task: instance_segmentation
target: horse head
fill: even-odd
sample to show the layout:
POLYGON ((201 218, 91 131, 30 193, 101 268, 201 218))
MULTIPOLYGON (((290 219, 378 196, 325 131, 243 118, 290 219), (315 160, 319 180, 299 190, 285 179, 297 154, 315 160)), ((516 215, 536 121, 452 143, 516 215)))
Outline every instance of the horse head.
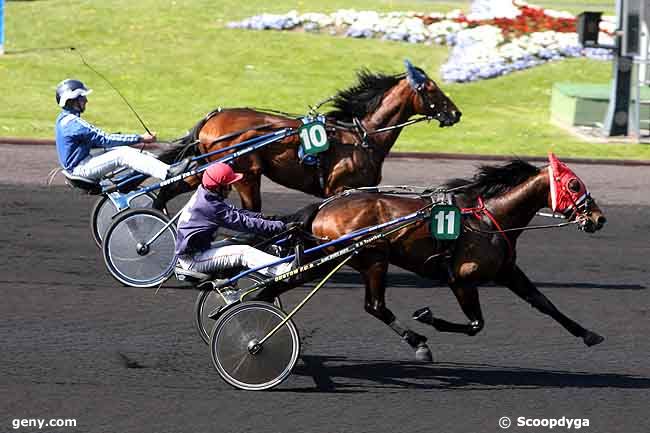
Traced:
POLYGON ((454 103, 423 70, 414 66, 407 60, 405 60, 406 73, 406 77, 410 86, 417 96, 414 106, 416 113, 428 116, 439 121, 440 127, 451 126, 460 121, 462 113, 458 109, 454 103))
POLYGON ((550 187, 550 191, 548 201, 549 206, 554 212, 558 212, 565 216, 570 221, 577 221, 579 229, 591 233, 601 229, 606 222, 605 216, 592 197, 583 181, 565 164, 560 161, 553 153, 549 153, 549 163, 548 170, 550 187))

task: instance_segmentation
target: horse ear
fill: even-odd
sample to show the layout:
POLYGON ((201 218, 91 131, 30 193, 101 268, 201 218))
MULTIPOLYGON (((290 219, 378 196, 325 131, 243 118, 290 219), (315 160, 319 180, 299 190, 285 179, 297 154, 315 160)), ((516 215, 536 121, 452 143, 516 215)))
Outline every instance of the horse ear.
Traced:
POLYGON ((408 59, 405 59, 404 62, 405 65, 407 78, 412 88, 416 90, 420 87, 425 84, 427 79, 426 75, 419 70, 415 67, 413 65, 408 59))
POLYGON ((549 151, 548 154, 548 158, 549 162, 553 165, 557 165, 557 164, 559 161, 559 159, 555 156, 553 152, 549 151))

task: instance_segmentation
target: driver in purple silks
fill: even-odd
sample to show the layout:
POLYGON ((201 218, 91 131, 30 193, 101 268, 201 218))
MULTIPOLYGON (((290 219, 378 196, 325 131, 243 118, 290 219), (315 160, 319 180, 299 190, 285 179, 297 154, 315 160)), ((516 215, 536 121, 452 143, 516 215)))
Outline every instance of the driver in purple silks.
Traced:
MULTIPOLYGON (((217 230, 222 227, 241 232, 272 236, 288 229, 284 222, 265 219, 262 214, 238 208, 224 201, 232 190, 232 185, 244 176, 240 173, 235 173, 229 165, 218 162, 212 164, 203 174, 202 183, 184 208, 178 222, 177 233, 176 252, 179 266, 186 270, 209 274, 215 271, 238 267, 255 268, 277 261, 278 257, 259 250, 247 245, 232 245, 213 247, 211 243, 217 230)), ((259 273, 269 276, 277 276, 292 269, 292 263, 284 263, 260 269, 259 273)))

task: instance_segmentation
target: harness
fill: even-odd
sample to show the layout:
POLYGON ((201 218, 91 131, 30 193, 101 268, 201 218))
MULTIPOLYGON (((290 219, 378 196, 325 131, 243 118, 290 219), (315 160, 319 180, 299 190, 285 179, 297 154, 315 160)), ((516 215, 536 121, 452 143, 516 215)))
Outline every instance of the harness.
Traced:
MULTIPOLYGON (((460 208, 461 214, 475 217, 479 222, 483 220, 483 216, 487 217, 496 230, 488 230, 476 229, 465 223, 461 226, 468 231, 490 235, 497 234, 502 236, 508 247, 508 260, 512 259, 515 253, 514 242, 508 237, 508 232, 520 232, 530 230, 557 228, 580 223, 580 218, 586 218, 590 213, 590 204, 594 201, 588 193, 587 193, 577 201, 572 199, 574 204, 569 215, 547 214, 538 212, 538 215, 556 218, 569 219, 575 214, 579 215, 575 220, 554 224, 527 226, 504 229, 493 214, 486 206, 484 200, 480 195, 477 199, 477 206, 460 208)), ((455 202, 453 192, 471 187, 475 183, 468 183, 463 185, 449 189, 413 186, 409 185, 393 185, 369 187, 363 187, 346 190, 323 201, 319 207, 319 210, 336 200, 357 193, 364 192, 411 196, 431 200, 431 204, 451 203, 455 202)), ((450 252, 455 244, 454 240, 446 250, 428 257, 425 263, 441 256, 450 257, 450 252)))
MULTIPOLYGON (((478 206, 476 207, 464 208, 460 209, 462 213, 472 215, 480 222, 483 215, 487 216, 496 228, 496 232, 502 235, 508 246, 509 255, 508 257, 509 261, 514 255, 514 247, 512 242, 494 216, 487 208, 481 196, 477 198, 478 206)), ((464 227, 470 231, 481 232, 481 231, 472 228, 468 225, 464 224, 464 227)))

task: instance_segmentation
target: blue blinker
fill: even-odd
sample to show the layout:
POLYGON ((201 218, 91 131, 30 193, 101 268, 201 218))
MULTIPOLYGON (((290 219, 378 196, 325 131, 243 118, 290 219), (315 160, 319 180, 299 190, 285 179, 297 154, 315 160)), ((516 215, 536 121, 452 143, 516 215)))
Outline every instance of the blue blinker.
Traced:
POLYGON ((415 67, 412 64, 408 59, 405 59, 404 62, 406 69, 407 78, 412 88, 417 91, 426 83, 427 76, 415 67))

